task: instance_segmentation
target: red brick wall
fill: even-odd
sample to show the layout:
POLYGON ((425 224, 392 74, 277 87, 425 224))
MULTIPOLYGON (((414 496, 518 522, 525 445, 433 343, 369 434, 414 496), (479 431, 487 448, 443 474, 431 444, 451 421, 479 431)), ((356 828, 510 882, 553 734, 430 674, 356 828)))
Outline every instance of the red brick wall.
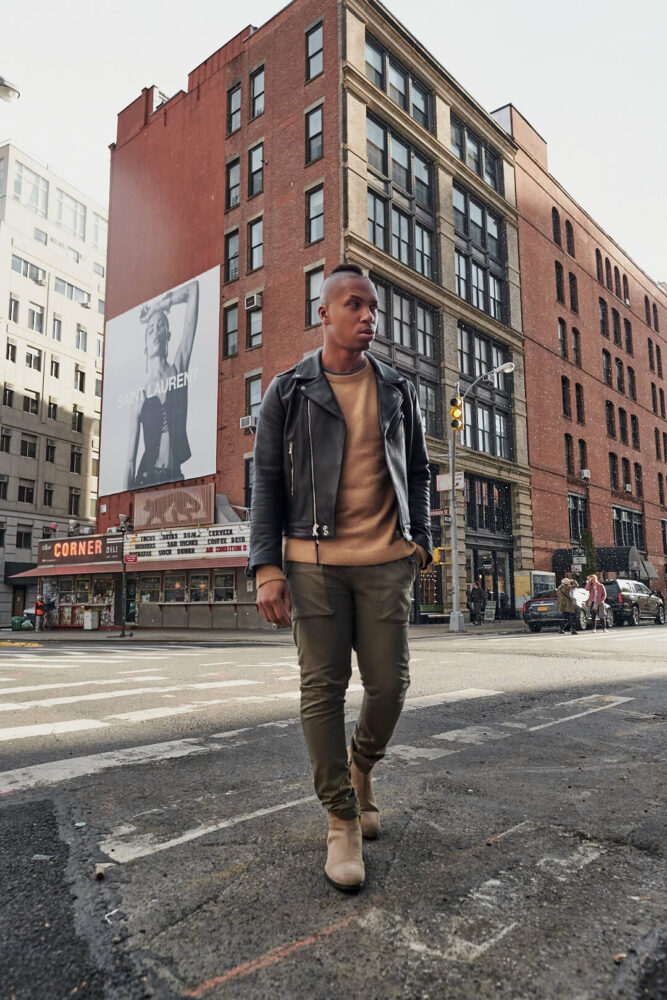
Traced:
MULTIPOLYGON (((305 329, 305 267, 325 257, 327 273, 338 262, 340 245, 338 12, 336 0, 297 0, 252 35, 243 32, 191 73, 189 93, 177 95, 142 126, 144 95, 118 116, 118 142, 112 150, 106 318, 112 318, 167 289, 224 262, 224 230, 239 224, 239 279, 221 287, 221 303, 239 297, 239 356, 220 360, 218 412, 210 417, 218 420, 216 489, 237 504, 244 504, 244 454, 252 450, 252 438, 239 431, 239 419, 245 412, 245 372, 261 367, 263 391, 276 373, 290 366, 321 342, 320 328, 305 329), (324 178, 324 241, 305 247, 305 184, 324 178), (245 346, 244 293, 264 286, 263 347, 248 351, 245 346), (324 97, 324 158, 305 167, 305 110, 324 97), (324 73, 305 83, 305 29, 323 15, 324 73), (264 211, 264 267, 246 276, 246 219, 264 211), (248 148, 264 138, 264 192, 248 201, 248 148), (225 161, 237 153, 241 156, 241 205, 225 213, 225 161), (263 62, 265 67, 265 112, 249 123, 249 72, 263 62), (242 129, 226 138, 226 90, 238 81, 242 83, 242 129)), ((98 521, 99 531, 116 522, 118 512, 129 510, 130 494, 99 498, 108 508, 98 521)), ((222 314, 220 310, 220 353, 222 349, 222 314)))

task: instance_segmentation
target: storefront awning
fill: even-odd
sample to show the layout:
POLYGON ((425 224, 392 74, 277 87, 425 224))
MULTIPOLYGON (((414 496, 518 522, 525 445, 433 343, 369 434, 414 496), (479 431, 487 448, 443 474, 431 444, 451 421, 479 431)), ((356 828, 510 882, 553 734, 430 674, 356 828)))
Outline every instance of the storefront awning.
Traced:
POLYGON ((644 572, 641 575, 645 576, 647 580, 658 579, 658 575, 652 563, 648 560, 642 560, 643 568, 644 572))
POLYGON ((36 578, 38 574, 37 566, 33 563, 23 562, 16 562, 6 561, 4 568, 4 582, 9 583, 12 579, 17 577, 30 578, 36 578))
POLYGON ((45 566, 38 566, 33 570, 26 572, 15 574, 12 579, 27 577, 68 576, 87 575, 105 575, 111 573, 121 573, 123 564, 119 561, 113 562, 99 562, 84 564, 77 564, 45 566))
POLYGON ((135 563, 126 563, 126 569, 128 573, 147 572, 178 572, 183 570, 206 569, 214 570, 219 572, 239 567, 246 567, 248 560, 247 554, 218 561, 208 558, 177 560, 145 560, 135 563))

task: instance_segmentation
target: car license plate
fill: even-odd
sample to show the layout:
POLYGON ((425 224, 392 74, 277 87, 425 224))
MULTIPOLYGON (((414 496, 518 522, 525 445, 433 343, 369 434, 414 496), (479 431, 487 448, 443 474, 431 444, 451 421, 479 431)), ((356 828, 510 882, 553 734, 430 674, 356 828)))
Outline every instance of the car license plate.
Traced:
POLYGON ((549 610, 548 606, 544 605, 540 606, 537 606, 537 611, 545 611, 549 610))

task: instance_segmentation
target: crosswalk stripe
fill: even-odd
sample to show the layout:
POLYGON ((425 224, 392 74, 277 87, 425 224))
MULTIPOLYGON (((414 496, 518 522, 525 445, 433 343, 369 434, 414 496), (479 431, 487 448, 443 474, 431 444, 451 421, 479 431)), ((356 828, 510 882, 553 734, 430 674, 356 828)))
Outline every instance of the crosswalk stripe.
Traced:
POLYGON ((7 711, 17 711, 35 708, 48 708, 62 705, 120 697, 136 696, 153 693, 161 694, 197 690, 222 688, 253 685, 258 685, 263 682, 239 679, 213 682, 185 684, 176 686, 122 689, 115 691, 108 691, 82 695, 63 696, 54 698, 12 703, 0 703, 0 712, 7 711))
POLYGON ((0 729, 0 741, 7 741, 43 736, 57 735, 72 732, 108 727, 108 723, 96 720, 90 720, 80 719, 44 724, 30 725, 0 729))

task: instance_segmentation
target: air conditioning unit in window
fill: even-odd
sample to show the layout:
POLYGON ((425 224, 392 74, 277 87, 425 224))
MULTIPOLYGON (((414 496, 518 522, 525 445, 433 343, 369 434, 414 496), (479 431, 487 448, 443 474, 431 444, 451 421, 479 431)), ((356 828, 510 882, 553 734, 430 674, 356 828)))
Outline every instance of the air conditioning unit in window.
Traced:
POLYGON ((581 476, 582 480, 586 480, 587 481, 591 479, 591 473, 589 469, 582 469, 581 472, 581 476))
POLYGON ((40 286, 46 286, 47 283, 46 278, 38 278, 37 280, 36 278, 36 283, 40 286))
POLYGON ((86 309, 90 309, 91 307, 89 302, 84 301, 84 302, 81 303, 82 307, 86 309))
POLYGON ((121 532, 120 527, 118 526, 112 526, 107 529, 107 535, 120 534, 121 532))
POLYGON ((263 296, 262 291, 245 296, 245 307, 246 311, 256 310, 262 308, 263 296))
POLYGON ((625 484, 624 490, 626 491, 624 492, 631 494, 632 492, 632 488, 631 484, 625 484))
POLYGON ((247 415, 240 418, 240 422, 239 423, 240 429, 254 431, 257 425, 257 416, 253 415, 247 415))

